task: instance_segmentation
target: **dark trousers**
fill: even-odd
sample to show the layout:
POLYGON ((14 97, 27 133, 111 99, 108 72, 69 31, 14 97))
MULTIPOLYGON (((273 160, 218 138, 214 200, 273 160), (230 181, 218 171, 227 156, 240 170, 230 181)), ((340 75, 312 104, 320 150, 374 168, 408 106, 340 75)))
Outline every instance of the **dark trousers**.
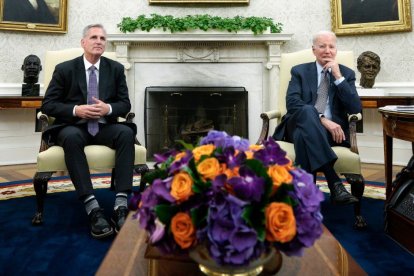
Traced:
POLYGON ((72 125, 64 127, 59 133, 57 137, 57 144, 63 147, 65 154, 65 161, 70 176, 79 197, 85 196, 93 193, 93 188, 90 176, 89 168, 84 151, 84 147, 92 144, 108 146, 116 151, 115 162, 115 192, 128 192, 132 190, 133 168, 135 155, 134 144, 135 137, 132 129, 126 125, 118 124, 99 124, 100 131, 95 136, 91 136, 87 130, 87 124, 81 124, 79 125, 72 125))
POLYGON ((304 105, 302 108, 291 115, 286 123, 285 136, 286 141, 293 143, 295 150, 296 158, 295 162, 308 172, 315 173, 323 166, 329 164, 333 166, 337 158, 337 157, 331 148, 331 146, 339 145, 333 141, 330 133, 322 126, 318 113, 315 108, 309 105, 304 105))

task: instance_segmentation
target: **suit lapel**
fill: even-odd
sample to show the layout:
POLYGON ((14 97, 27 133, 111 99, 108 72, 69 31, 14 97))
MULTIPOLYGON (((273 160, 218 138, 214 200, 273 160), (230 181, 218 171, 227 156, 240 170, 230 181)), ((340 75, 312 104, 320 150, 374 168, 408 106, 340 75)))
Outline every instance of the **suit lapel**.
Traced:
POLYGON ((105 100, 107 96, 106 94, 107 90, 106 87, 108 87, 107 83, 108 83, 110 73, 109 72, 109 67, 107 61, 104 57, 101 57, 99 72, 99 97, 101 100, 105 100))
POLYGON ((86 101, 87 103, 87 86, 85 69, 85 65, 83 61, 83 56, 82 56, 78 58, 77 63, 77 69, 78 67, 77 74, 78 84, 81 91, 83 95, 85 103, 86 101))
POLYGON ((316 101, 317 97, 318 79, 318 74, 316 66, 316 62, 312 62, 314 63, 309 63, 309 69, 308 67, 309 72, 308 76, 309 76, 308 82, 309 80, 310 89, 312 93, 312 103, 313 105, 316 101))

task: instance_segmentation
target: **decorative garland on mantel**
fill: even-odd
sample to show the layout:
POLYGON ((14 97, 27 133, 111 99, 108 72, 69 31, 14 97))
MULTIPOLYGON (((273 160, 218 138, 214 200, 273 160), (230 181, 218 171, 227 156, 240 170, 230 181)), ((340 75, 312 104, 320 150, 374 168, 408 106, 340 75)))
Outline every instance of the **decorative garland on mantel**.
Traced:
POLYGON ((138 30, 150 32, 153 29, 162 29, 163 31, 178 32, 183 32, 193 30, 201 30, 205 31, 210 30, 216 30, 232 32, 236 32, 244 30, 251 30, 255 35, 260 34, 270 28, 270 33, 281 33, 282 29, 282 23, 275 23, 272 18, 260 17, 247 17, 237 16, 232 18, 207 15, 188 15, 184 17, 174 17, 170 15, 165 15, 151 14, 149 18, 144 15, 140 15, 135 19, 128 17, 124 17, 120 23, 116 26, 124 33, 131 32, 138 30))

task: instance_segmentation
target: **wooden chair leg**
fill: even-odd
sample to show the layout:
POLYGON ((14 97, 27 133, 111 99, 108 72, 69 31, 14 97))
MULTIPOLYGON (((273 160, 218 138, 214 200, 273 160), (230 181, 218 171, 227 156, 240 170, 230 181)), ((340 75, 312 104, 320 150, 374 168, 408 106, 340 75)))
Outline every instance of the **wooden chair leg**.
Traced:
POLYGON ((34 226, 41 225, 43 222, 44 199, 47 193, 47 188, 48 182, 54 172, 37 172, 34 177, 33 184, 36 195, 37 211, 32 219, 32 225, 36 225, 34 226))
POLYGON ((139 187, 140 192, 144 191, 146 186, 145 182, 143 181, 143 177, 149 170, 148 166, 145 164, 141 165, 136 165, 134 169, 136 173, 140 174, 141 178, 140 183, 140 189, 139 187))
POLYGON ((113 190, 111 191, 115 190, 115 178, 116 172, 114 168, 112 170, 111 177, 111 181, 110 190, 113 190))
POLYGON ((348 183, 350 183, 351 187, 351 191, 352 195, 353 195, 359 199, 359 202, 355 203, 354 206, 355 219, 354 228, 359 230, 363 229, 367 227, 367 224, 364 218, 362 217, 361 212, 361 201, 363 194, 365 186, 365 181, 362 175, 358 174, 344 174, 345 178, 346 178, 348 183))

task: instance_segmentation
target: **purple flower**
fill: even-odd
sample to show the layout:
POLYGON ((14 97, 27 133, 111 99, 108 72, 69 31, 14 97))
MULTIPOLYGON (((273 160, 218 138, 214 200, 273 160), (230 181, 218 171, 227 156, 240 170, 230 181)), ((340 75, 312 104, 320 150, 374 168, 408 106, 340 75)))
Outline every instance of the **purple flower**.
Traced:
POLYGON ((322 228, 322 220, 323 218, 320 212, 316 212, 312 213, 308 212, 304 212, 299 206, 295 211, 295 215, 297 224, 297 238, 305 247, 309 247, 313 245, 316 239, 317 239, 321 236, 323 231, 322 228))
POLYGON ((250 144, 248 140, 240 137, 238 136, 231 136, 227 134, 227 133, 223 131, 211 130, 206 137, 205 137, 200 141, 200 145, 210 144, 214 144, 217 147, 225 148, 232 147, 237 150, 244 151, 248 149, 250 144))
POLYGON ((234 177, 228 180, 228 183, 232 185, 235 193, 238 197, 244 200, 248 201, 252 200, 253 201, 259 202, 264 192, 265 182, 264 178, 259 177, 250 169, 244 166, 242 166, 239 171, 240 177, 234 177))
POLYGON ((254 158, 260 160, 265 166, 274 165, 272 164, 285 165, 287 164, 291 161, 286 157, 286 153, 272 137, 269 137, 267 140, 263 141, 264 148, 259 150, 254 153, 254 158))
POLYGON ((246 155, 243 151, 235 155, 235 150, 233 146, 225 148, 224 149, 222 154, 216 154, 217 159, 222 163, 228 164, 227 165, 227 167, 231 169, 236 167, 240 167, 242 164, 246 159, 246 155))
POLYGON ((316 240, 321 236, 323 231, 322 226, 322 216, 320 212, 313 212, 315 213, 306 212, 299 207, 295 208, 295 215, 297 227, 297 234, 293 240, 287 243, 281 244, 277 244, 277 247, 287 255, 290 256, 303 256, 303 251, 305 247, 309 247, 313 245, 316 240))
POLYGON ((159 179, 157 179, 153 182, 152 187, 151 187, 154 194, 161 200, 165 200, 171 203, 175 202, 175 199, 171 196, 170 191, 172 177, 170 177, 163 180, 159 179))
POLYGON ((168 158, 177 154, 177 150, 173 149, 172 149, 168 151, 160 154, 154 154, 154 157, 156 164, 162 163, 168 160, 168 158))
POLYGON ((313 176, 302 169, 298 168, 290 171, 293 177, 294 191, 295 191, 293 196, 299 200, 301 206, 305 211, 310 212, 319 211, 320 206, 320 202, 324 200, 323 194, 316 185, 313 180, 313 176))
POLYGON ((165 232, 165 226, 157 217, 155 220, 155 228, 151 235, 150 235, 149 239, 151 243, 155 243, 159 241, 164 236, 165 232))
POLYGON ((178 160, 173 162, 170 167, 168 171, 168 172, 170 175, 174 174, 182 169, 187 166, 189 162, 193 156, 192 152, 190 150, 186 150, 186 152, 184 156, 178 160))
POLYGON ((208 221, 208 228, 207 233, 210 244, 209 250, 211 255, 218 263, 225 264, 231 264, 238 265, 247 263, 256 251, 254 249, 258 242, 257 238, 257 234, 252 228, 248 227, 242 217, 243 208, 247 203, 229 194, 225 195, 218 193, 213 199, 210 206, 210 211, 207 219, 208 221))

